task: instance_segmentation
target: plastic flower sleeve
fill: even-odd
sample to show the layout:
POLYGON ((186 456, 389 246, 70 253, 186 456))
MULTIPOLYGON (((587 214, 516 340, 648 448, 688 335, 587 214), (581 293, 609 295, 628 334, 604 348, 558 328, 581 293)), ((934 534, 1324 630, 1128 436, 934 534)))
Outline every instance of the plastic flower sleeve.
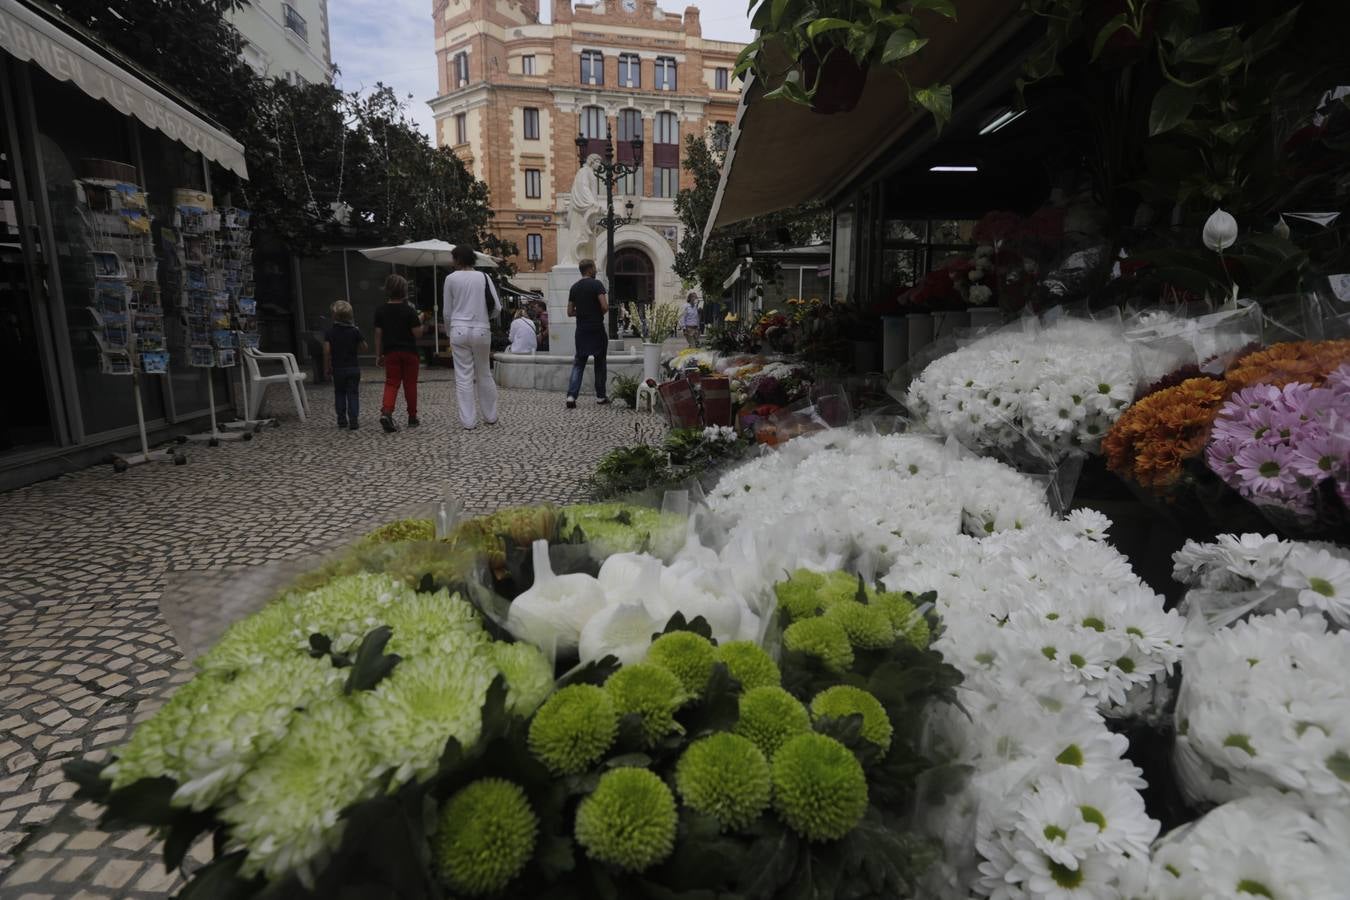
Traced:
POLYGON ((1204 306, 1178 314, 1156 310, 1138 312, 1126 321, 1124 335, 1132 351, 1137 383, 1141 392, 1165 377, 1183 370, 1220 375, 1238 350, 1262 343, 1263 308, 1249 300, 1240 300, 1235 307, 1209 312, 1204 306))

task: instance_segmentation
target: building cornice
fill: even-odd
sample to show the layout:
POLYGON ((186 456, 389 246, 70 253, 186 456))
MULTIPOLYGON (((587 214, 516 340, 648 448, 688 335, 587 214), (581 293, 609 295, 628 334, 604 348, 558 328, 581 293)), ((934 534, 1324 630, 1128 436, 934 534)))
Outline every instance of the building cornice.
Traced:
POLYGON ((439 96, 428 101, 428 105, 436 117, 457 113, 485 106, 489 103, 492 85, 480 82, 444 95, 439 96))
POLYGON ((653 117, 656 113, 665 111, 674 112, 686 121, 698 121, 704 117, 704 110, 709 104, 709 98, 670 92, 635 93, 601 88, 557 85, 549 87, 554 99, 555 109, 566 112, 576 112, 585 106, 601 106, 610 111, 628 108, 640 110, 646 118, 653 117))

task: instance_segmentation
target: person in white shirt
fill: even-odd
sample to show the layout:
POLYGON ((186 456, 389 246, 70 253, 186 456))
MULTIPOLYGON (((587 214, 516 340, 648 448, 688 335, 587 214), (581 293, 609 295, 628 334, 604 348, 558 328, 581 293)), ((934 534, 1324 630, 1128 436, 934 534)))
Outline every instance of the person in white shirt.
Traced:
POLYGON ((680 323, 683 328, 687 343, 689 347, 696 347, 699 339, 700 313, 698 306, 696 293, 690 292, 687 298, 687 306, 682 310, 680 323))
POLYGON ((514 353, 534 353, 537 349, 537 335, 534 323, 522 307, 516 310, 509 332, 510 344, 508 351, 514 353))
POLYGON ((458 410, 462 425, 468 430, 477 426, 479 411, 485 425, 495 424, 498 417, 498 393, 490 368, 491 340, 491 318, 500 314, 501 304, 495 287, 486 274, 475 270, 475 253, 469 246, 460 244, 451 253, 456 269, 446 277, 443 289, 444 318, 450 341, 456 380, 458 410))

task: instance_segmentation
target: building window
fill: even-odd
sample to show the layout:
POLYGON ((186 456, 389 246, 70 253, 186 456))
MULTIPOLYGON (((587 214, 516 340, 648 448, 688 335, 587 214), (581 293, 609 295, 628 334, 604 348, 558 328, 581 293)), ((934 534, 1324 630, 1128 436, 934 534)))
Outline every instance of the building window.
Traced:
POLYGON ((641 64, 639 56, 635 54, 620 54, 618 62, 618 84, 622 87, 637 88, 641 87, 641 64))
POLYGON ((678 188, 678 170, 674 168, 658 166, 654 167, 653 196, 660 198, 672 198, 676 195, 678 188))
POLYGON ((712 141, 713 149, 719 151, 726 151, 729 145, 731 132, 730 123, 719 121, 713 124, 712 133, 712 141))
POLYGON ((656 116, 655 125, 655 144, 678 145, 679 141, 679 129, 678 118, 673 112, 661 112, 656 116))
POLYGON ((582 109, 582 133, 584 137, 594 140, 603 140, 605 136, 605 114, 603 108, 595 106, 587 106, 582 109))
POLYGON ((642 112, 635 109, 622 109, 618 115, 618 133, 616 147, 619 162, 639 167, 639 172, 626 176, 617 183, 621 194, 632 196, 638 194, 642 180, 641 168, 642 160, 635 157, 631 143, 635 138, 644 138, 642 112))
POLYGON ((586 85, 604 85, 603 54, 599 51, 587 50, 581 52, 581 84, 586 85))
POLYGON ((724 91, 728 89, 728 69, 723 67, 715 68, 715 89, 724 91))
POLYGON ((462 145, 467 143, 467 113, 459 113, 454 116, 455 132, 455 141, 456 145, 462 145))
POLYGON ((540 262, 543 258, 543 238, 541 234, 535 233, 529 233, 526 237, 527 260, 531 262, 540 262))
POLYGON ((455 87, 463 87, 468 85, 469 81, 469 71, 468 56, 467 52, 460 52, 455 55, 453 59, 455 87))
POLYGON ((654 86, 656 90, 672 91, 676 90, 676 61, 669 57, 658 57, 655 62, 654 86))
POLYGON ((525 139, 536 140, 540 139, 540 125, 539 110, 536 108, 523 108, 523 135, 525 139))
POLYGON ((539 199, 541 196, 541 174, 539 169, 525 169, 525 179, 526 197, 532 199, 539 199))
POLYGON ((535 62, 535 56, 531 54, 521 56, 522 72, 525 75, 536 75, 535 62))
POLYGON ((301 16, 297 10, 289 4, 283 4, 284 24, 285 28, 291 31, 308 44, 307 29, 307 23, 303 16, 301 16))

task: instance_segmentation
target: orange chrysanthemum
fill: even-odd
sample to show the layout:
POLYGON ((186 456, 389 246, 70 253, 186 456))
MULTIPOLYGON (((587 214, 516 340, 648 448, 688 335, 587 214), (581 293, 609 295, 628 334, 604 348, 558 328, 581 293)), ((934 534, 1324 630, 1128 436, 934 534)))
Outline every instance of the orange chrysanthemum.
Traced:
POLYGON ((1209 378, 1194 378, 1144 397, 1127 410, 1116 422, 1103 440, 1102 449, 1109 469, 1145 487, 1160 491, 1174 483, 1180 476, 1184 462, 1199 455, 1203 450, 1214 419, 1227 394, 1224 382, 1209 378))
POLYGON ((1277 344, 1249 354, 1236 361, 1224 376, 1230 393, 1258 384, 1268 384, 1280 387, 1296 381, 1319 386, 1331 372, 1350 360, 1350 339, 1339 340, 1290 342, 1277 344))

